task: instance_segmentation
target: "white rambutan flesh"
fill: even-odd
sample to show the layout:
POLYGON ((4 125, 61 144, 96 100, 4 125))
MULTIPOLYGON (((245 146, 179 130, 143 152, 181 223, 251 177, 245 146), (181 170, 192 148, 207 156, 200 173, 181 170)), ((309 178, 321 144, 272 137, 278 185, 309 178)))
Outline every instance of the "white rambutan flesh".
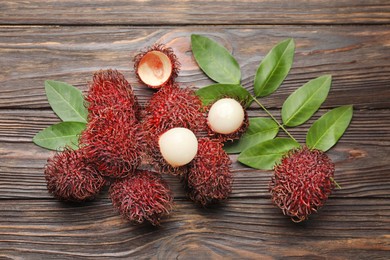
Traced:
POLYGON ((214 103, 211 107, 208 113, 208 119, 207 117, 209 127, 216 133, 225 134, 230 134, 236 131, 240 128, 243 123, 245 118, 245 114, 244 110, 242 106, 239 102, 234 99, 230 98, 223 98, 214 103))
POLYGON ((162 134, 159 139, 159 145, 160 151, 163 157, 167 163, 174 167, 177 167, 185 165, 192 161, 195 156, 196 156, 198 148, 198 142, 196 137, 194 133, 190 130, 186 128, 178 127, 169 130, 162 134))

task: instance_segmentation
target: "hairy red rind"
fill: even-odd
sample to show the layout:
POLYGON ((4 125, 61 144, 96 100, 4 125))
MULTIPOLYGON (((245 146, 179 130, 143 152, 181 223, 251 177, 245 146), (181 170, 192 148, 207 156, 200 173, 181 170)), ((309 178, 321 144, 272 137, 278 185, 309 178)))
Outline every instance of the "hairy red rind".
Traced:
POLYGON ((156 44, 154 45, 149 47, 135 56, 134 59, 134 70, 138 79, 141 83, 145 84, 149 87, 155 89, 157 89, 165 87, 165 86, 173 84, 175 79, 176 79, 180 70, 181 65, 177 57, 174 53, 172 48, 168 47, 167 47, 163 44, 156 44), (156 51, 164 53, 170 60, 172 68, 171 74, 167 81, 160 85, 156 86, 152 86, 142 81, 141 77, 139 76, 138 69, 140 62, 145 55, 152 51, 156 51))
POLYGON ((180 88, 176 85, 170 85, 161 89, 153 95, 145 109, 145 115, 142 124, 144 134, 147 145, 147 152, 151 157, 155 166, 160 171, 173 174, 181 174, 186 171, 187 166, 177 167, 176 168, 168 165, 161 155, 158 143, 159 137, 168 130, 177 127, 182 127, 187 128, 194 132, 195 135, 198 135, 205 130, 206 124, 206 119, 202 109, 203 109, 201 100, 196 96, 194 91, 188 88, 180 88))
POLYGON ((138 119, 140 118, 140 107, 136 97, 131 86, 122 74, 116 70, 107 69, 109 70, 101 70, 93 74, 93 80, 89 85, 89 90, 85 98, 87 102, 88 111, 90 120, 100 116, 101 112, 107 109, 112 109, 120 111, 138 119))
POLYGON ((311 150, 306 147, 302 147, 290 151, 284 156, 279 164, 274 167, 274 175, 270 183, 269 188, 273 203, 282 209, 283 213, 291 218, 295 222, 300 222, 306 220, 310 214, 316 212, 325 203, 335 186, 333 179, 334 175, 335 167, 330 158, 323 152, 315 149, 311 150))
POLYGON ((173 207, 173 200, 172 193, 165 181, 161 177, 159 174, 150 171, 142 170, 137 170, 135 173, 124 179, 118 180, 112 184, 109 191, 112 202, 115 208, 117 208, 122 216, 134 223, 144 223, 142 222, 147 221, 154 225, 159 225, 161 218, 169 214, 173 207))
POLYGON ((199 204, 204 206, 226 199, 232 191, 232 186, 233 180, 230 167, 231 163, 232 163, 229 157, 223 149, 223 144, 217 140, 213 140, 208 138, 200 138, 198 141, 198 152, 196 156, 190 164, 188 174, 184 179, 190 199, 199 204))
POLYGON ((91 200, 99 193, 106 183, 105 179, 101 176, 96 168, 89 161, 83 149, 73 150, 67 148, 62 152, 58 152, 51 158, 49 158, 44 172, 47 183, 47 190, 58 199, 68 201, 80 201, 91 200))

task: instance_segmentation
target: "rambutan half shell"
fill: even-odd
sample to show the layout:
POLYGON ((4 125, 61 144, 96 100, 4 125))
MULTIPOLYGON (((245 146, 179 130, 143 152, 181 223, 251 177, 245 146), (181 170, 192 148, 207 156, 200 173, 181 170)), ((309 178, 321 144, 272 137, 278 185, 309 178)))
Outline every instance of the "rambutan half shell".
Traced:
POLYGON ((199 204, 204 206, 226 199, 232 191, 233 177, 231 171, 231 161, 229 157, 223 149, 223 144, 219 141, 210 139, 205 137, 198 140, 198 152, 195 158, 190 164, 188 173, 183 180, 187 188, 190 199, 199 204))
POLYGON ((138 103, 137 98, 134 94, 132 87, 122 74, 116 70, 107 69, 109 70, 100 70, 93 75, 93 80, 89 85, 89 89, 85 98, 87 102, 90 120, 96 117, 99 117, 101 112, 107 109, 112 109, 126 113, 130 116, 140 119, 140 107, 138 103))
POLYGON ((173 83, 175 79, 178 75, 180 67, 180 63, 177 57, 173 52, 172 48, 166 46, 162 44, 155 44, 144 51, 136 55, 134 59, 134 70, 138 79, 143 83, 153 89, 158 89, 165 86, 173 83))
POLYGON ((271 180, 269 187, 273 203, 282 209, 283 213, 291 218, 295 222, 300 222, 306 220, 310 214, 315 212, 322 207, 335 187, 335 184, 333 179, 334 175, 335 167, 332 161, 324 152, 315 149, 311 150, 306 147, 301 147, 290 151, 284 156, 279 164, 274 167, 274 175, 271 180))
POLYGON ((85 151, 82 149, 74 150, 67 148, 64 151, 56 153, 53 157, 48 159, 44 172, 48 191, 58 199, 68 201, 85 201, 94 199, 104 186, 106 182, 104 178, 100 175, 98 171, 85 155, 85 151))
POLYGON ((142 170, 137 170, 135 173, 124 179, 118 180, 112 184, 109 190, 111 200, 115 208, 117 208, 121 215, 132 222, 138 224, 147 221, 154 225, 159 225, 161 218, 169 214, 173 207, 173 200, 172 193, 167 184, 161 177, 159 174, 150 171, 142 170))
POLYGON ((137 121, 126 113, 112 109, 107 109, 100 112, 98 117, 94 118, 88 122, 86 130, 82 134, 80 139, 86 154, 96 166, 100 173, 104 176, 114 178, 122 178, 135 171, 140 164, 144 153, 144 149, 143 134, 142 129, 137 121))
POLYGON ((170 85, 161 89, 153 95, 145 109, 145 114, 142 123, 143 130, 147 146, 146 150, 153 160, 154 164, 160 172, 161 171, 173 174, 180 174, 186 171, 186 166, 182 167, 172 167, 166 163, 161 154, 158 143, 160 136, 165 132, 176 127, 181 127, 189 129, 196 135, 198 135, 206 129, 206 121, 201 100, 196 96, 194 91, 188 88, 180 88, 176 85, 170 85))

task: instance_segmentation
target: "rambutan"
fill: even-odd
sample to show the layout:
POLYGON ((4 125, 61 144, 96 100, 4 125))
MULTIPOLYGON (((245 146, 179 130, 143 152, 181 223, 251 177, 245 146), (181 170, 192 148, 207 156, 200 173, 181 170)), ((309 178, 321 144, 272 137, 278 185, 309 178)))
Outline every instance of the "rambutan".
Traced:
POLYGON ((112 184, 109 190, 110 196, 113 204, 118 210, 122 216, 134 223, 140 223, 147 221, 154 225, 159 225, 161 218, 169 214, 173 207, 173 200, 172 193, 165 181, 161 177, 159 174, 150 171, 142 170, 138 170, 127 178, 118 180, 112 184))
POLYGON ((162 87, 173 83, 174 79, 178 76, 178 74, 180 67, 180 63, 177 57, 173 52, 172 48, 166 46, 162 44, 155 44, 144 51, 135 56, 134 61, 134 70, 139 80, 146 85, 154 89, 158 89, 162 87))
POLYGON ((188 88, 180 88, 176 85, 168 85, 161 89, 153 95, 145 109, 145 115, 142 124, 143 130, 146 136, 145 140, 147 140, 147 153, 150 155, 158 169, 158 170, 174 174, 179 174, 185 171, 185 167, 179 168, 168 165, 161 155, 158 143, 161 135, 165 132, 176 127, 186 128, 191 130, 196 136, 206 129, 206 121, 201 100, 196 96, 194 91, 188 88))
POLYGON ((112 109, 107 109, 100 112, 98 117, 92 119, 88 122, 86 130, 82 133, 80 142, 84 147, 85 153, 96 166, 100 173, 104 176, 114 178, 122 178, 135 171, 142 161, 142 157, 144 150, 143 135, 142 129, 137 121, 126 113, 112 109))
POLYGON ((89 118, 99 117, 101 112, 107 109, 114 109, 128 114, 128 115, 139 119, 140 115, 140 107, 136 97, 131 86, 122 74, 116 70, 107 69, 109 70, 100 70, 93 75, 93 80, 89 86, 89 90, 85 98, 87 102, 87 106, 89 111, 89 118))
POLYGON ((274 175, 270 183, 269 188, 273 203, 282 209, 283 213, 291 218, 295 222, 300 222, 306 220, 310 214, 316 212, 325 203, 335 186, 333 178, 334 176, 335 166, 329 157, 322 151, 305 147, 301 147, 290 151, 282 158, 281 162, 274 167, 274 175))
POLYGON ((56 153, 52 158, 49 158, 46 166, 44 172, 47 183, 47 188, 50 193, 60 200, 71 201, 80 201, 91 200, 99 193, 106 183, 105 179, 101 176, 95 167, 91 164, 85 155, 85 151, 83 149, 73 150, 67 147, 64 151, 56 153))
POLYGON ((223 144, 219 141, 210 139, 205 137, 198 140, 198 153, 194 159, 190 164, 188 173, 183 179, 188 190, 189 196, 193 201, 203 206, 204 206, 226 199, 232 191, 232 187, 233 179, 230 167, 231 167, 231 161, 229 157, 223 149, 223 144))
POLYGON ((230 141, 237 139, 248 129, 249 123, 248 115, 242 104, 233 98, 222 98, 213 103, 208 109, 207 123, 208 127, 208 133, 210 137, 220 140, 221 142, 230 141))

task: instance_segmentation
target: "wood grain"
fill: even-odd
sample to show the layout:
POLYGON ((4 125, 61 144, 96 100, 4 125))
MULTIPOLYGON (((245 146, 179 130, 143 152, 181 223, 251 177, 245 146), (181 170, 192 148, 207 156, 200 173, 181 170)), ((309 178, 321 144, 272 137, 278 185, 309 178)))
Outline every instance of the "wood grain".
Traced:
POLYGON ((261 0, 255 1, 251 0, 235 1, 223 0, 213 1, 209 0, 187 1, 119 1, 97 0, 92 2, 71 0, 63 1, 41 1, 37 0, 29 1, 15 0, 17 1, 0 1, 0 24, 23 24, 98 25, 116 24, 127 25, 201 25, 258 24, 388 24, 390 20, 390 3, 380 0, 359 0, 353 1, 349 0, 329 1, 314 0, 310 1, 299 0, 295 1, 285 1, 281 0, 273 1, 261 0))
POLYGON ((44 91, 43 81, 47 79, 65 81, 85 91, 94 71, 106 68, 115 68, 123 72, 135 89, 141 102, 146 102, 152 92, 139 84, 134 76, 132 58, 140 50, 157 42, 162 42, 173 48, 183 64, 178 80, 183 85, 191 85, 199 88, 212 83, 197 67, 190 50, 190 33, 203 34, 213 38, 231 50, 242 68, 242 85, 252 92, 255 72, 260 62, 267 52, 279 41, 288 37, 294 38, 297 46, 293 68, 281 88, 275 93, 261 101, 268 107, 280 107, 288 94, 309 80, 324 74, 333 74, 333 83, 330 96, 326 102, 325 107, 339 106, 348 103, 354 104, 356 108, 387 108, 389 104, 390 92, 388 77, 390 77, 390 60, 386 54, 390 52, 390 32, 387 27, 340 27, 336 29, 328 27, 266 26, 256 26, 224 28, 219 30, 191 27, 179 28, 159 28, 97 27, 42 27, 0 27, 0 65, 3 69, 0 73, 0 83, 2 90, 0 97, 0 108, 47 108, 48 104, 44 91))
POLYGON ((28 204, 18 200, 0 201, 2 212, 2 220, 0 224, 0 256, 12 258, 17 257, 36 259, 41 257, 62 259, 81 258, 99 258, 110 259, 114 258, 193 259, 227 258, 264 259, 291 257, 302 257, 319 259, 325 257, 348 259, 354 251, 361 258, 385 258, 390 248, 390 206, 387 200, 379 199, 330 199, 326 207, 321 210, 321 214, 315 215, 308 221, 302 224, 294 224, 266 199, 244 199, 231 199, 222 206, 205 209, 198 208, 186 201, 178 200, 174 211, 170 218, 164 220, 160 228, 154 228, 148 225, 133 226, 125 221, 114 211, 109 200, 105 199, 82 206, 49 200, 32 201, 28 204))

